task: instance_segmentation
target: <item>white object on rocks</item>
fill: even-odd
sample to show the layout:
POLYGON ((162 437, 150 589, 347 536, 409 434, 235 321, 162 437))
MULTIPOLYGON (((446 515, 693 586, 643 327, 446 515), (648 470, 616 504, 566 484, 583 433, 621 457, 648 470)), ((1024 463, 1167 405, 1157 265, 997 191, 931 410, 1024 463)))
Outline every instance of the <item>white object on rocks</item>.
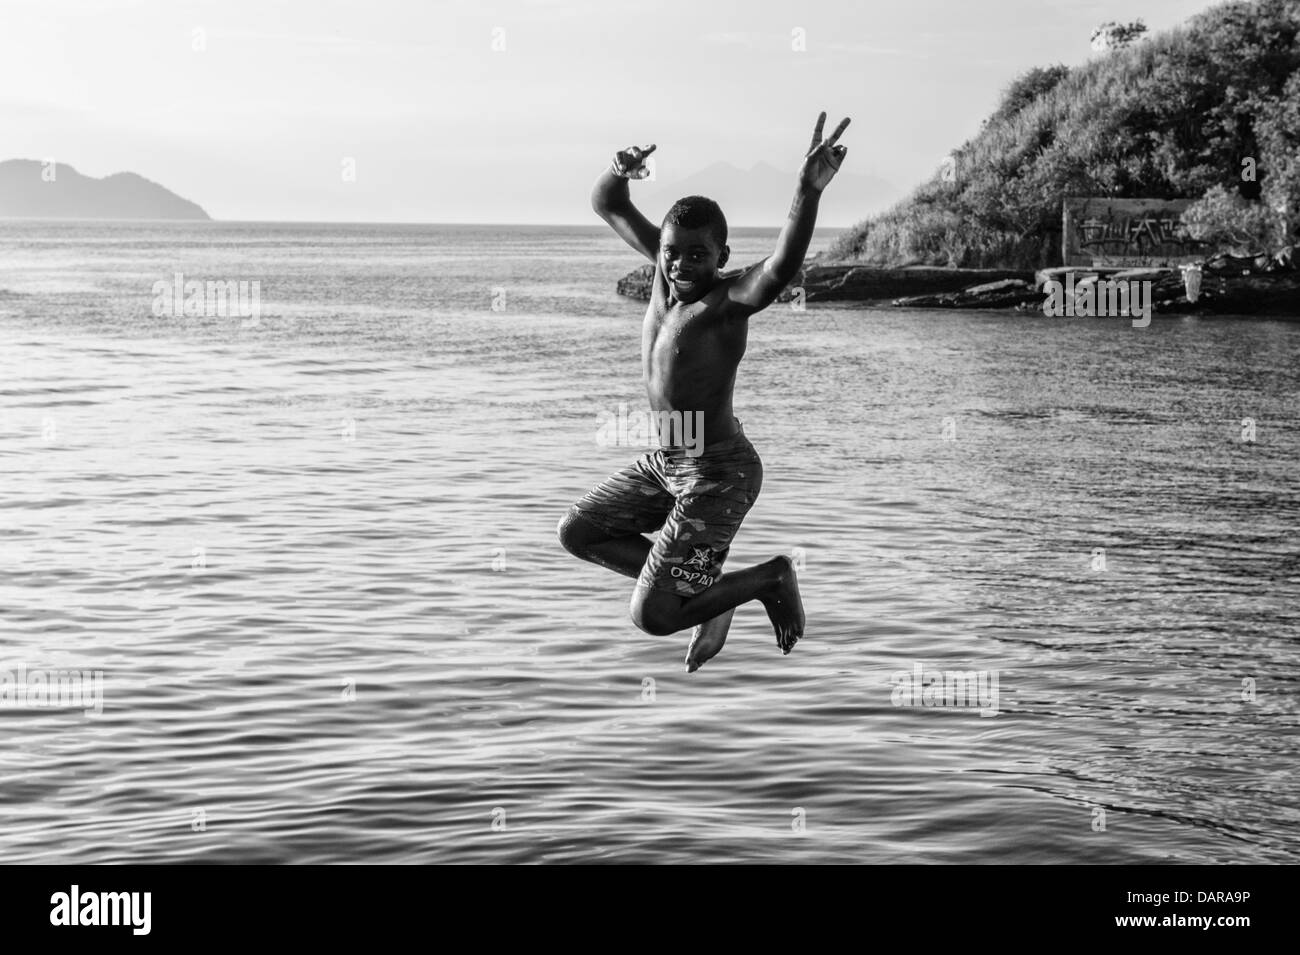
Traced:
POLYGON ((1189 303, 1195 303, 1200 297, 1202 277, 1202 266, 1198 264, 1181 265, 1186 296, 1189 303))

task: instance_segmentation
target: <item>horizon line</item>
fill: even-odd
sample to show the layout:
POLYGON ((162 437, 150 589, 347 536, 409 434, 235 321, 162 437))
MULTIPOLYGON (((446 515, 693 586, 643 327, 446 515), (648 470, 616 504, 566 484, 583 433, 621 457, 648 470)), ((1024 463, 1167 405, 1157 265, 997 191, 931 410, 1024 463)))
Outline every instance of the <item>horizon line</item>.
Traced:
MULTIPOLYGON (((299 219, 223 219, 212 217, 205 219, 122 217, 0 216, 0 222, 75 222, 124 223, 228 224, 350 225, 425 226, 570 227, 608 228, 601 223, 579 222, 460 222, 413 220, 323 220, 299 219)), ((781 229, 785 223, 773 225, 754 225, 742 223, 729 223, 730 229, 781 229)), ((853 225, 819 225, 814 229, 848 229, 853 225)))

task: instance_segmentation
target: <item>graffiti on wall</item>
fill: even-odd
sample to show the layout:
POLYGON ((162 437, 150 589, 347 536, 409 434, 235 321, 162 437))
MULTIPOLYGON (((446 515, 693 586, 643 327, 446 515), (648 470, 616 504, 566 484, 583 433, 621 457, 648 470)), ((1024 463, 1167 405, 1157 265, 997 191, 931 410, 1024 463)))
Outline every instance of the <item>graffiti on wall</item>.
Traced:
POLYGON ((1196 261, 1205 255, 1203 243, 1178 236, 1178 227, 1182 212, 1191 204, 1191 200, 1152 199, 1069 198, 1063 204, 1063 263, 1068 266, 1168 266, 1196 261))

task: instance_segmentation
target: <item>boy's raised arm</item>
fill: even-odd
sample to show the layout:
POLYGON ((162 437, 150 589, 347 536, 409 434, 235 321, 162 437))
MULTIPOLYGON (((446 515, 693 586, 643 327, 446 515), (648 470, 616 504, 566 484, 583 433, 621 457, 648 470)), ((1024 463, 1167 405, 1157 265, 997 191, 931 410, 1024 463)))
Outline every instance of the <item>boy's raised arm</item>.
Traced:
POLYGON ((850 122, 848 118, 843 119, 828 140, 822 141, 822 133, 826 114, 822 111, 815 127, 810 148, 800 170, 795 196, 786 222, 778 238, 775 252, 737 278, 728 293, 729 300, 741 305, 750 311, 758 311, 770 305, 797 274, 802 266, 814 230, 821 193, 838 170, 847 152, 847 147, 835 145, 839 137, 850 122))
POLYGON ((649 176, 649 171, 644 165, 644 160, 657 146, 651 144, 645 147, 632 146, 616 153, 610 165, 600 176, 593 187, 591 198, 593 210, 605 221, 634 249, 653 261, 657 261, 659 246, 659 231, 631 202, 628 179, 641 179, 649 176))

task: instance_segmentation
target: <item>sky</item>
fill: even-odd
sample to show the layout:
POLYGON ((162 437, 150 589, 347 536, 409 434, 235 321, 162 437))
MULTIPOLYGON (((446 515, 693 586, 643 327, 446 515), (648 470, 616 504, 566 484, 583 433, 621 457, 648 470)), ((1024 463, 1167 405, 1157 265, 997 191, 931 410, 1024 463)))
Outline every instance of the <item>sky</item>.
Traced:
MULTIPOLYGON (((495 3, 427 0, 0 0, 0 159, 52 159, 95 177, 131 170, 164 185, 221 219, 398 222, 590 223, 589 188, 614 151, 630 144, 656 142, 656 178, 668 184, 721 160, 746 169, 762 160, 790 173, 790 189, 819 111, 853 120, 840 142, 850 148, 845 168, 886 179, 904 193, 931 174, 949 152, 976 132, 1010 80, 1030 67, 1089 60, 1089 34, 1102 21, 1141 18, 1156 32, 1211 6, 1206 0, 838 0, 771 0, 616 3, 611 0, 522 0, 495 3)), ((844 226, 861 218, 860 210, 835 207, 828 189, 820 224, 844 226)), ((785 217, 785 200, 773 206, 774 226, 785 217)))

